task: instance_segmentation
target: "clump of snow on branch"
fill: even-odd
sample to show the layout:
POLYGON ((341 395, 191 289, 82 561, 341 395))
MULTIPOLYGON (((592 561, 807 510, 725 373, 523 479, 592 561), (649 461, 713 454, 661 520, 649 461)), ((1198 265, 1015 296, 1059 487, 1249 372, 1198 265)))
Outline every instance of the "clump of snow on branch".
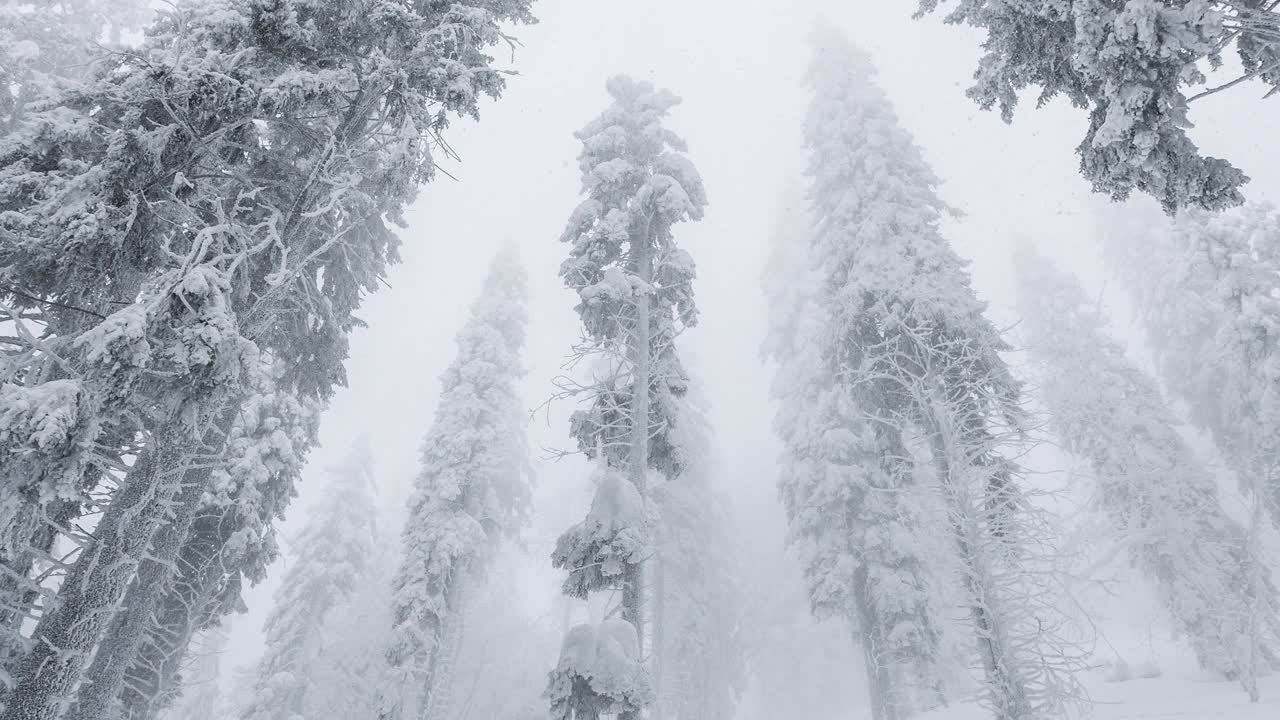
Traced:
POLYGON ((650 553, 653 518, 646 501, 632 482, 621 473, 601 464, 598 469, 595 492, 590 510, 584 520, 569 529, 558 538, 552 557, 554 567, 568 569, 569 573, 562 586, 565 594, 571 597, 586 598, 589 593, 616 586, 621 580, 626 566, 641 561, 650 553))
POLYGON ((553 720, 598 717, 602 714, 614 715, 638 711, 652 702, 652 691, 647 670, 641 658, 636 630, 632 624, 619 618, 610 618, 597 625, 584 624, 571 629, 565 638, 556 668, 550 673, 547 692, 553 720))

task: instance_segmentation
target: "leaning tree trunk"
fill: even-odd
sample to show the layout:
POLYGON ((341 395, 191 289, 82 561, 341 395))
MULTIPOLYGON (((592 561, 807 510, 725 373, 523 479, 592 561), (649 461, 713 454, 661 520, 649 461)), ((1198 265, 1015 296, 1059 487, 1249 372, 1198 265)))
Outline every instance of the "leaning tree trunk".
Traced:
POLYGON ((6 528, 6 534, 31 537, 27 547, 0 561, 3 569, 0 573, 0 639, 0 668, 10 676, 14 675, 28 645, 21 640, 21 627, 33 614, 40 592, 37 579, 32 576, 38 558, 48 558, 52 556, 54 545, 63 529, 81 512, 80 502, 62 502, 55 508, 51 518, 45 518, 45 510, 33 504, 27 507, 20 527, 6 528))
POLYGON ((431 659, 425 684, 426 690, 421 720, 445 720, 449 715, 456 663, 465 629, 465 619, 470 580, 465 566, 458 571, 447 600, 447 615, 431 659))
POLYGON ((95 531, 96 539, 71 569, 59 593, 57 604, 43 616, 35 631, 36 642, 17 667, 15 687, 6 706, 5 720, 54 720, 60 716, 72 689, 78 681, 86 661, 104 636, 110 621, 110 614, 123 595, 136 567, 136 558, 142 557, 150 542, 158 517, 163 514, 167 495, 158 480, 158 468, 181 456, 173 447, 158 447, 141 455, 124 486, 119 490, 95 531))
POLYGON ((154 621, 135 657, 127 669, 120 695, 125 720, 153 720, 177 698, 181 689, 180 673, 194 635, 211 624, 220 612, 214 604, 227 573, 219 561, 226 538, 220 527, 222 517, 206 516, 197 519, 178 557, 178 576, 158 601, 154 610, 154 621))
MULTIPOLYGON (((52 560, 57 540, 69 531, 71 523, 86 510, 80 500, 64 500, 45 507, 28 500, 20 500, 16 518, 8 521, 3 534, 7 541, 17 537, 27 537, 31 539, 11 550, 0 562, 0 600, 5 604, 0 610, 0 666, 9 677, 16 677, 17 668, 30 644, 21 640, 21 627, 32 616, 41 592, 38 586, 39 578, 32 576, 38 561, 42 559, 52 560)), ((92 467, 84 471, 81 487, 85 492, 91 491, 102 475, 98 468, 92 467)), ((0 708, 4 705, 4 693, 0 691, 0 708)))
POLYGON ((153 537, 152 546, 145 560, 140 563, 135 579, 125 597, 126 605, 117 612, 108 635, 101 644, 87 673, 69 720, 106 720, 114 716, 117 698, 121 694, 127 670, 136 659, 154 617, 159 599, 172 584, 176 559, 189 531, 210 474, 210 469, 205 467, 187 471, 183 475, 181 488, 173 499, 173 512, 168 521, 153 537))
MULTIPOLYGON (((60 720, 96 648, 102 643, 111 625, 113 611, 118 607, 143 558, 152 548, 152 540, 171 519, 175 502, 199 500, 183 482, 198 486, 208 479, 211 470, 189 468, 191 435, 175 423, 155 435, 152 447, 142 453, 95 530, 95 542, 85 550, 69 572, 59 592, 56 605, 42 617, 34 632, 35 643, 19 664, 15 686, 5 710, 3 720, 60 720)), ((224 439, 233 417, 230 410, 221 413, 217 425, 210 432, 224 439)))
MULTIPOLYGON (((1006 627, 995 597, 989 560, 983 550, 983 533, 976 516, 980 511, 976 509, 964 484, 964 478, 957 478, 953 462, 952 439, 945 431, 947 424, 944 416, 933 411, 927 419, 934 465, 947 503, 951 528, 959 560, 963 565, 964 584, 970 607, 969 611, 985 676, 990 690, 996 720, 1030 720, 1033 715, 1024 679, 1020 675, 1010 648, 1006 627)), ((1007 529, 1002 520, 998 531, 1004 533, 1007 529)), ((993 542, 1004 542, 1004 537, 998 537, 993 542)))
POLYGON ((898 706, 895 700, 894 682, 890 666, 887 662, 882 621, 877 614, 869 585, 867 569, 863 566, 856 570, 853 581, 853 591, 855 596, 858 630, 855 634, 855 641, 863 648, 865 671, 867 676, 869 699, 872 712, 872 720, 899 720, 898 706))

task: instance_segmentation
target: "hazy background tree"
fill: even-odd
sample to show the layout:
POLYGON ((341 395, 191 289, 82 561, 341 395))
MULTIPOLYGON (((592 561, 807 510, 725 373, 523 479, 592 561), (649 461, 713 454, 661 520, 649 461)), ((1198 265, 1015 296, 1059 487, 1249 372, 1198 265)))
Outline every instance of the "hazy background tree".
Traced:
POLYGON ((444 720, 485 720, 493 717, 514 720, 546 720, 546 701, 543 694, 546 684, 546 668, 555 661, 564 632, 558 614, 536 612, 524 603, 512 602, 515 597, 527 597, 531 590, 527 572, 540 559, 509 543, 494 558, 484 584, 477 587, 467 608, 466 632, 461 641, 455 668, 448 712, 441 715, 444 720))
POLYGON ((1019 305, 1027 348, 1039 366, 1035 387, 1049 414, 1050 424, 1065 449, 1088 460, 1097 479, 1089 507, 1103 519, 1100 530, 1110 541, 1107 555, 1121 554, 1137 565, 1180 634, 1186 637, 1204 668, 1242 681, 1256 701, 1256 678, 1263 647, 1275 644, 1274 591, 1267 572, 1254 579, 1251 572, 1262 560, 1251 556, 1246 530, 1221 507, 1216 482, 1179 434, 1177 421, 1154 382, 1125 357, 1124 349, 1107 333, 1107 323, 1073 279, 1025 247, 1018 257, 1019 305))
POLYGON ((1280 308, 1275 292, 1280 288, 1277 248, 1280 244, 1280 215, 1268 207, 1251 205, 1221 215, 1189 210, 1171 219, 1111 212, 1108 225, 1098 231, 1125 287, 1129 290, 1167 391, 1187 405, 1192 422, 1212 436, 1225 462, 1280 528, 1280 398, 1276 391, 1280 308))
MULTIPOLYGON (((1020 390, 1001 355, 1007 348, 972 289, 965 265, 941 235, 938 222, 949 210, 936 193, 937 180, 875 81, 869 60, 836 32, 821 27, 814 33, 815 53, 809 77, 814 98, 805 125, 813 229, 808 239, 825 333, 833 338, 825 366, 851 390, 832 394, 831 409, 859 423, 833 437, 843 456, 881 467, 872 496, 894 496, 906 473, 894 467, 921 451, 929 466, 931 488, 941 498, 964 593, 977 664, 985 680, 980 696, 1000 720, 1014 720, 1063 713, 1066 701, 1079 696, 1073 671, 1079 652, 1067 643, 1052 555, 1045 552, 1055 533, 1030 502, 1011 454, 1019 452, 1026 425, 1020 390)), ((889 607, 927 606, 928 594, 916 590, 920 582, 903 574, 904 560, 886 562, 888 573, 871 581, 909 599, 889 607)), ((870 546, 887 553, 919 545, 918 530, 888 532, 886 523, 875 522, 870 546)))
MULTIPOLYGON (((343 463, 329 469, 328 494, 322 506, 315 509, 303 530, 292 542, 291 561, 276 597, 275 606, 264 627, 265 653, 258 665, 253 689, 239 715, 243 720, 278 720, 282 718, 323 716, 344 707, 368 709, 377 700, 350 663, 359 663, 361 654, 339 640, 352 638, 352 609, 368 605, 366 591, 384 584, 386 578, 377 565, 383 544, 379 542, 370 449, 367 441, 359 441, 343 463)), ((375 654, 381 649, 380 634, 361 632, 354 639, 370 646, 375 654)), ((360 625, 366 630, 372 623, 360 625)))
POLYGON ((201 633, 192 643, 190 654, 182 670, 184 681, 184 690, 179 701, 160 715, 163 720, 223 720, 228 714, 226 709, 227 699, 221 692, 219 683, 223 672, 223 655, 226 645, 226 634, 222 628, 215 628, 201 633))
POLYGON ((59 82, 80 79, 92 74, 95 63, 108 60, 108 48, 124 46, 131 35, 141 29, 154 14, 145 0, 41 0, 37 2, 6 0, 0 7, 0 136, 16 127, 28 106, 37 102, 59 82))
POLYGON ((523 373, 520 353, 524 343, 526 278, 518 256, 509 247, 495 258, 468 320, 456 340, 459 353, 442 380, 442 392, 432 425, 422 445, 421 465, 402 538, 404 557, 393 585, 394 624, 387 656, 395 680, 380 712, 382 717, 409 720, 441 720, 449 716, 450 695, 470 597, 487 575, 488 567, 503 540, 515 538, 530 514, 531 476, 525 434, 526 411, 515 386, 523 373))
POLYGON ((785 216, 774 232, 774 251, 763 281, 771 302, 766 355, 777 364, 771 393, 779 404, 773 427, 783 442, 779 490, 790 528, 791 543, 800 556, 815 615, 847 623, 863 657, 873 719, 891 720, 911 713, 914 688, 935 683, 941 631, 931 599, 934 583, 921 557, 924 545, 917 540, 919 517, 911 511, 910 491, 915 479, 910 453, 902 437, 866 418, 852 402, 856 387, 848 380, 840 347, 842 334, 825 293, 823 269, 810 255, 811 215, 797 210, 785 216))

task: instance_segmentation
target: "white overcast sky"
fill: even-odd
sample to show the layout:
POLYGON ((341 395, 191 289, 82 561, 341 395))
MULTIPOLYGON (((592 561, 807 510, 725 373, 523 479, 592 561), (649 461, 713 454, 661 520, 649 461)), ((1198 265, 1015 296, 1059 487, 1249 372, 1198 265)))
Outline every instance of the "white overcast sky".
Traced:
MULTIPOLYGON (((781 514, 774 499, 775 442, 770 432, 769 371, 759 360, 764 308, 758 281, 783 194, 803 166, 799 129, 807 101, 801 80, 807 56, 803 35, 820 12, 870 54, 905 127, 912 132, 943 182, 943 197, 966 214, 946 227, 960 254, 973 260, 975 284, 999 324, 1013 322, 1007 254, 1016 238, 1026 237, 1100 289, 1106 279, 1095 260, 1091 233, 1097 201, 1077 174, 1076 146, 1085 131, 1086 115, 1061 101, 1036 112, 1032 96, 1011 127, 965 98, 981 37, 969 29, 944 26, 938 17, 912 21, 913 0, 539 0, 534 8, 542 23, 515 31, 523 42, 511 65, 519 71, 501 102, 484 104, 480 123, 458 122, 448 135, 463 162, 446 166, 458 181, 442 177, 423 192, 402 235, 404 263, 394 269, 387 288, 368 301, 361 314, 371 326, 355 335, 349 369, 350 381, 325 416, 322 437, 285 530, 296 529, 324 485, 323 467, 342 455, 355 435, 368 434, 377 456, 377 471, 387 504, 401 508, 436 401, 439 376, 454 354, 453 342, 496 248, 508 239, 518 247, 529 268, 531 293, 525 396, 530 409, 542 402, 578 328, 572 298, 561 286, 556 271, 567 249, 557 241, 578 196, 577 142, 572 133, 604 108, 606 77, 623 72, 670 89, 685 98, 670 120, 705 179, 711 204, 703 222, 678 228, 678 240, 697 260, 701 325, 683 338, 683 351, 707 387, 723 486, 732 496, 739 521, 764 530, 753 535, 761 543, 781 543, 781 514)), ((1262 89, 1249 85, 1195 107, 1196 138, 1207 151, 1230 158, 1256 179, 1247 189, 1252 200, 1280 197, 1280 159, 1271 140, 1280 124, 1280 100, 1261 102, 1262 89)), ((531 539, 533 561, 546 565, 550 539, 571 518, 584 512, 582 464, 538 461, 542 514, 531 539)), ((228 666, 252 662, 274 582, 249 591, 250 616, 236 618, 228 666)), ((566 406, 531 424, 532 445, 566 447, 566 406)))

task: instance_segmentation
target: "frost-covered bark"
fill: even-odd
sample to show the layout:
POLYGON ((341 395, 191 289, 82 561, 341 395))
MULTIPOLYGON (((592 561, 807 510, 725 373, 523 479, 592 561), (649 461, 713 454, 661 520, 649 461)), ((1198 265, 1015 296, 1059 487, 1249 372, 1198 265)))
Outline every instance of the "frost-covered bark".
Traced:
MULTIPOLYGON (((7 700, 6 717, 25 718, 62 717, 72 699, 67 692, 83 676, 90 649, 109 651, 108 632, 112 625, 110 612, 118 606, 144 557, 161 567, 173 562, 173 545, 152 547, 152 538, 170 529, 185 534, 201 485, 208 482, 210 467, 196 467, 197 457, 191 453, 185 428, 178 427, 156 435, 130 472, 129 480, 116 494, 94 531, 94 542, 84 549, 67 574, 53 607, 43 615, 34 632, 35 643, 17 666, 17 685, 7 700), (167 492, 156 492, 156 488, 172 488, 167 492)), ((231 423, 227 412, 203 432, 205 447, 221 442, 222 427, 231 423)), ((128 633, 141 632, 141 618, 130 623, 128 633)))
POLYGON ((149 570, 153 576, 159 567, 153 560, 143 565, 115 619, 109 653, 96 656, 89 678, 96 683, 103 671, 123 672, 123 688, 118 691, 122 715, 129 720, 150 720, 178 694, 182 680, 180 673, 192 636, 242 607, 240 593, 245 584, 259 581, 278 553, 273 524, 295 494, 295 485, 315 436, 317 416, 314 404, 302 401, 267 382, 239 409, 223 456, 202 498, 191 528, 176 557, 176 571, 147 583, 140 579, 149 570), (119 625, 147 617, 145 635, 126 647, 119 625), (114 662, 128 667, 114 668, 114 662))
POLYGON ((93 503, 88 491, 97 482, 102 465, 86 468, 79 461, 92 451, 91 439, 101 433, 96 404, 86 399, 81 387, 72 381, 54 380, 34 390, 19 385, 0 383, 0 450, 7 458, 0 470, 0 658, 4 691, 11 689, 15 663, 30 646, 21 627, 51 595, 43 580, 59 566, 53 548, 59 536, 71 532, 71 522, 93 503))
POLYGON ((376 517, 371 459, 366 442, 356 446, 346 460, 330 469, 326 495, 293 543, 295 548, 271 612, 264 626, 265 653, 258 663, 254 690, 240 713, 241 720, 273 720, 296 717, 321 717, 337 710, 331 706, 333 677, 326 677, 325 669, 341 665, 350 658, 349 649, 331 641, 344 627, 342 611, 369 586, 378 584, 376 517))
MULTIPOLYGON (((692 294, 693 259, 676 245, 672 230, 677 223, 701 218, 706 199, 701 177, 684 153, 685 143, 661 123, 678 98, 647 83, 620 76, 607 82, 613 104, 576 135, 584 143, 579 159, 585 198, 573 213, 561 239, 572 247, 560 273, 566 285, 577 293, 585 340, 574 352, 578 359, 592 358, 596 376, 587 385, 564 378, 564 396, 585 399, 591 407, 573 414, 570 431, 582 451, 600 464, 597 495, 587 519, 561 536, 553 556, 554 566, 570 570, 563 590, 574 598, 614 587, 622 591, 622 622, 631 624, 635 637, 635 663, 645 654, 644 612, 650 595, 643 562, 651 544, 650 472, 655 471, 669 477, 677 473, 684 459, 669 435, 676 422, 673 404, 685 391, 686 380, 674 348, 675 337, 698 317, 692 294)), ((598 655, 581 650, 584 637, 618 638, 619 628, 575 628, 564 655, 548 689, 555 713, 594 713, 567 694, 589 691, 590 668, 581 663, 598 655), (564 673, 583 673, 573 679, 564 673)), ((623 718, 635 718, 650 694, 628 685, 623 718)))
POLYGON ((525 273, 514 253, 506 249, 494 260, 481 294, 457 339, 458 353, 442 379, 443 389, 432 425, 422 446, 421 465, 403 535, 405 555, 394 582, 392 643, 386 655, 394 676, 394 688, 384 700, 380 716, 408 720, 436 720, 447 715, 447 691, 453 681, 452 668, 461 639, 466 600, 472 585, 478 583, 502 540, 516 536, 527 518, 531 496, 524 408, 516 388, 523 371, 520 358, 527 322, 525 273))
POLYGON ((1025 321, 1027 347, 1042 368, 1036 386, 1065 449, 1090 461, 1096 475, 1093 509, 1107 519, 1107 531, 1154 585, 1178 632, 1187 637, 1203 667, 1236 679, 1256 676, 1258 659, 1247 651, 1253 642, 1275 642, 1275 620, 1257 624, 1258 617, 1274 618, 1275 592, 1267 576, 1255 587, 1250 569, 1261 560, 1250 556, 1245 529, 1222 510, 1214 480, 1179 435, 1175 418, 1152 381, 1127 359, 1121 346, 1107 335, 1105 322, 1074 280, 1024 248, 1019 257, 1019 309, 1025 321))
MULTIPOLYGON (((1058 636, 1060 615, 1055 615, 1051 568, 1030 550, 1047 539, 1017 480, 1017 468, 1009 458, 1024 424, 1018 383, 1012 379, 1000 354, 1006 347, 971 288, 965 265, 941 236, 937 221, 947 209, 935 192, 936 179, 873 79, 868 60, 834 32, 819 30, 809 79, 815 96, 806 124, 813 226, 808 251, 816 273, 818 295, 812 315, 830 342, 819 367, 843 385, 825 395, 811 392, 811 407, 833 419, 796 435, 813 439, 870 478, 871 498, 902 496, 905 458, 914 456, 911 438, 918 438, 927 457, 929 476, 945 507, 984 687, 981 697, 1000 720, 1026 720, 1059 712, 1065 696, 1073 695, 1070 663, 1074 657, 1058 636)), ((827 467, 813 463, 805 481, 810 489, 791 502, 793 515, 822 511, 837 518, 850 506, 849 482, 825 474, 827 467)), ((921 546, 909 529, 903 539, 893 526, 879 520, 870 525, 868 543, 880 553, 921 546)), ((868 577, 867 585, 909 589, 907 597, 919 597, 917 579, 895 558, 882 578, 868 577)), ((836 601, 842 610, 859 601, 847 595, 855 580, 817 586, 816 601, 836 601)), ((823 560, 835 570, 855 575, 855 566, 834 553, 823 560)), ((844 538, 858 518, 850 518, 845 527, 830 530, 844 538)), ((892 642, 898 628, 889 625, 885 641, 892 642)), ((911 635, 925 639, 921 628, 912 628, 911 635)))
POLYGON ((986 110, 998 105, 1005 119, 1011 121, 1021 90, 1039 88, 1038 104, 1060 95, 1090 112, 1088 131, 1078 148, 1082 174, 1096 190, 1122 200, 1135 190, 1152 195, 1170 212, 1180 208, 1220 209, 1243 202, 1240 189, 1249 178, 1225 160, 1204 156, 1188 135, 1191 101, 1251 78, 1270 86, 1268 95, 1280 87, 1280 7, 1264 0, 1203 0, 1194 2, 1161 0, 954 0, 916 0, 922 14, 944 5, 954 5, 946 18, 949 23, 970 25, 985 31, 984 52, 968 95, 986 110), (1212 87, 1202 68, 1220 66, 1223 53, 1233 46, 1243 66, 1244 76, 1212 87))
MULTIPOLYGON (((0 308, 20 338, 0 373, 5 389, 27 409, 0 425, 0 472, 25 464, 20 482, 4 483, 0 507, 11 508, 30 498, 76 502, 108 473, 122 474, 94 536, 59 592, 58 603, 40 618, 30 650, 15 664, 16 687, 5 710, 6 720, 49 720, 56 716, 79 681, 144 553, 174 558, 232 428, 234 409, 253 393, 263 362, 287 371, 276 383, 301 401, 322 403, 342 381, 348 332, 359 323, 352 314, 397 257, 393 224, 435 167, 428 151, 453 114, 476 115, 480 97, 500 94, 504 81, 486 50, 500 39, 499 22, 530 19, 526 0, 409 5, 389 0, 354 5, 334 0, 221 0, 177 3, 136 53, 116 55, 88 80, 61 92, 44 110, 31 110, 0 146, 0 308)), ((22 542, 0 549, 7 558, 30 554, 22 542)))
POLYGON ((118 703, 109 717, 119 716, 131 720, 152 720, 182 691, 178 683, 187 681, 181 674, 193 638, 200 629, 211 626, 224 610, 216 593, 219 583, 227 578, 219 564, 214 545, 207 541, 207 535, 193 524, 188 542, 183 545, 176 560, 180 571, 170 584, 159 578, 149 562, 140 569, 108 634, 111 639, 96 656, 89 672, 89 685, 82 685, 80 697, 83 703, 89 690, 103 692, 95 684, 118 673, 120 688, 118 703), (139 616, 146 618, 143 630, 127 647, 123 641, 129 632, 126 626, 139 616), (152 604, 139 597, 153 583, 163 590, 152 604), (151 615, 142 615, 140 607, 153 606, 151 615), (122 663, 122 669, 112 666, 113 661, 122 663), (118 659, 131 654, 132 660, 118 659))

